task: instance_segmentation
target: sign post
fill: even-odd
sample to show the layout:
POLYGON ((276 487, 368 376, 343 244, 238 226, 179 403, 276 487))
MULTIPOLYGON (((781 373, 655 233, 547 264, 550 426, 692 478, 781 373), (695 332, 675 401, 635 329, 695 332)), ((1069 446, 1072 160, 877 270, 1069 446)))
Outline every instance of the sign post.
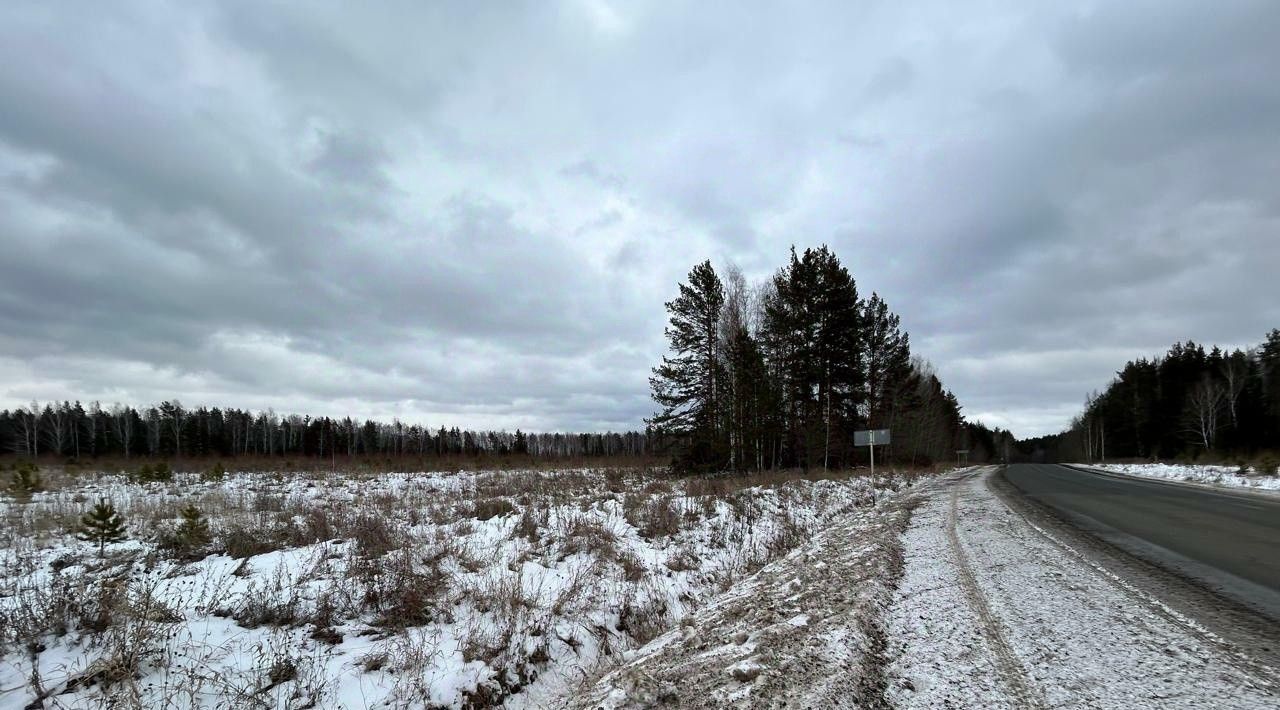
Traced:
POLYGON ((874 476, 875 468, 874 449, 875 445, 888 445, 890 442, 890 430, 886 429, 879 430, 863 430, 854 432, 854 446, 866 446, 870 447, 870 459, 872 476, 874 476))

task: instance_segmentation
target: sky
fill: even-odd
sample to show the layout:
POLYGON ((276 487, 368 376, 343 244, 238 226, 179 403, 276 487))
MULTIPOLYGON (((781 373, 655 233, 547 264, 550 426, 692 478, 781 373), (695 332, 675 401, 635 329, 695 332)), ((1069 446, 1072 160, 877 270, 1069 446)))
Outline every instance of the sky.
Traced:
POLYGON ((1280 324, 1280 2, 993 2, 629 3, 589 0, 483 3, 192 2, 7 3, 0 7, 0 408, 62 398, 143 404, 165 400, 321 415, 391 417, 433 425, 536 430, 615 430, 641 427, 651 412, 648 372, 665 351, 663 306, 694 263, 736 264, 752 279, 766 279, 796 247, 831 245, 866 294, 880 293, 971 418, 1027 436, 1058 432, 1129 358, 1157 355, 1179 340, 1248 347, 1280 324))

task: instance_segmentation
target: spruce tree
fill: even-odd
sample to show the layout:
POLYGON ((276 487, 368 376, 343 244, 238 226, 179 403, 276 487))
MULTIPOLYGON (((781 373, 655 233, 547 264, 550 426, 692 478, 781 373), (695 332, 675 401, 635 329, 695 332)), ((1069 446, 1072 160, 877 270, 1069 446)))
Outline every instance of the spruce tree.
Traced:
POLYGON ((80 540, 98 543, 99 558, 104 557, 105 545, 123 540, 126 536, 124 520, 111 503, 105 499, 100 499, 93 509, 82 516, 77 536, 80 540))
POLYGON ((189 551, 201 548, 209 543, 211 539, 208 521, 204 517, 201 511, 195 505, 189 504, 180 511, 182 520, 175 533, 180 544, 189 551))

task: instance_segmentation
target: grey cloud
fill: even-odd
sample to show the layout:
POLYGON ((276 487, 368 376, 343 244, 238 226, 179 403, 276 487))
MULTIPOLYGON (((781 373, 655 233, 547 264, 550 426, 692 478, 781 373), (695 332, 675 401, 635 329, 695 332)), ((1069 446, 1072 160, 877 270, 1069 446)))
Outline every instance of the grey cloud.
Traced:
POLYGON ((1269 29, 1280 24, 1280 8, 1269 2, 960 7, 939 1, 906 10, 896 3, 770 8, 621 8, 605 22, 572 6, 403 5, 381 16, 355 7, 227 4, 5 7, 0 31, 0 407, 37 397, 170 398, 337 414, 395 413, 440 423, 603 428, 637 427, 648 412, 646 370, 662 354, 662 305, 694 262, 733 260, 761 279, 784 261, 788 245, 832 244, 867 292, 881 292, 970 413, 1029 435, 1053 431, 1128 358, 1156 354, 1178 339, 1249 345, 1280 321, 1272 283, 1280 267, 1274 232, 1280 213, 1280 88, 1269 74, 1280 58, 1269 29))

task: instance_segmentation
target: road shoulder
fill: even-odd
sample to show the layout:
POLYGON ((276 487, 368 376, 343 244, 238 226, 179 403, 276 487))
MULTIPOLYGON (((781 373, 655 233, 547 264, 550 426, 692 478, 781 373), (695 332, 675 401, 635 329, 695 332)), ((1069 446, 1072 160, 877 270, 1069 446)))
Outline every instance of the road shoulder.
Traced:
POLYGON ((1073 707, 1261 707, 1280 703, 1272 670, 1124 581, 1005 502, 986 483, 995 470, 987 468, 982 475, 959 481, 953 491, 939 492, 921 505, 904 537, 905 569, 889 615, 889 697, 898 707, 1026 707, 1032 704, 1073 707), (986 608, 965 587, 976 585, 986 608))

